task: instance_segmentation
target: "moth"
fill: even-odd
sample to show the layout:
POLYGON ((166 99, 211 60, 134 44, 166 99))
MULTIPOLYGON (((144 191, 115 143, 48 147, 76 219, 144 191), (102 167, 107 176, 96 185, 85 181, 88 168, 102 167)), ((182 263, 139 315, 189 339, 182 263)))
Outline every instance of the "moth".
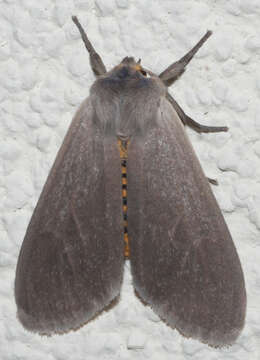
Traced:
POLYGON ((97 315, 119 296, 125 257, 130 260, 134 288, 139 296, 169 325, 185 336, 197 339, 211 346, 223 346, 234 343, 244 326, 246 307, 246 295, 244 278, 239 258, 227 226, 209 184, 214 181, 206 178, 185 131, 185 124, 200 132, 228 131, 226 127, 210 127, 200 124, 188 117, 169 93, 168 88, 184 71, 186 66, 210 35, 210 31, 182 58, 171 65, 158 76, 142 66, 140 61, 135 61, 133 57, 126 57, 111 70, 107 71, 102 60, 90 42, 78 19, 74 15, 73 20, 80 32, 90 57, 90 63, 96 79, 90 90, 90 94, 77 111, 45 184, 29 225, 21 248, 16 271, 15 294, 19 320, 26 329, 43 334, 63 333, 79 327, 97 315))

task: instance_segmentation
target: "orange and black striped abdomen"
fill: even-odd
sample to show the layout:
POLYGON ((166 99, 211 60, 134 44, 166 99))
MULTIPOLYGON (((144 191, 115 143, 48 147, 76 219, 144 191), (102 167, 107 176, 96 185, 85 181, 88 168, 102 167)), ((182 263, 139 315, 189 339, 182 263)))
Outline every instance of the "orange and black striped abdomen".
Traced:
POLYGON ((122 207, 123 211, 124 239, 125 246, 124 250, 124 254, 126 258, 129 258, 130 254, 130 249, 128 236, 127 221, 127 149, 128 141, 124 141, 120 139, 118 139, 118 144, 120 152, 121 165, 122 187, 122 207))

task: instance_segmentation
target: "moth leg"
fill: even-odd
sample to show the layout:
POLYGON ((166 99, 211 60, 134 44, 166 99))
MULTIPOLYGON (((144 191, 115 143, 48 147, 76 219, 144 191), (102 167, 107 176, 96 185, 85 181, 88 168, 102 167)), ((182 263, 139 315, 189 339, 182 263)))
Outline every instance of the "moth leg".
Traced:
POLYGON ((181 120, 184 125, 187 125, 197 132, 200 133, 209 133, 224 132, 228 131, 228 127, 224 126, 209 126, 203 125, 197 122, 191 118, 187 115, 185 113, 180 106, 168 92, 166 96, 168 100, 171 103, 181 120))
POLYGON ((159 76, 166 86, 171 86, 176 79, 184 72, 187 65, 198 51, 200 48, 212 34, 212 31, 208 31, 191 50, 180 59, 172 64, 162 72, 159 76))
POLYGON ((85 32, 78 19, 76 16, 72 16, 72 21, 74 22, 78 29, 81 35, 81 37, 89 54, 90 59, 90 63, 92 70, 97 77, 106 73, 106 68, 100 56, 95 50, 88 38, 86 33, 85 32))
POLYGON ((185 114, 186 120, 186 125, 190 126, 192 128, 199 133, 211 133, 222 132, 226 132, 228 131, 228 127, 224 126, 209 126, 203 125, 197 122, 185 114))
POLYGON ((207 177, 207 178, 209 182, 210 183, 217 186, 219 185, 217 180, 215 179, 214 179, 207 177))

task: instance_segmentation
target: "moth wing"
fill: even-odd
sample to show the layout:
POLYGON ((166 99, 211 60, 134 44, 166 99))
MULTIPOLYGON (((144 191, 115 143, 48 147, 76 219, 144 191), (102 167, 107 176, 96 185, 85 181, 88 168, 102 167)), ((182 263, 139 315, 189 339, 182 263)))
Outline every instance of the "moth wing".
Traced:
POLYGON ((149 130, 144 136, 140 135, 130 142, 128 156, 128 228, 130 244, 130 257, 134 286, 141 298, 152 306, 155 312, 171 326, 176 327, 184 336, 198 339, 213 346, 221 346, 232 343, 236 339, 244 325, 246 302, 245 284, 240 262, 233 242, 221 212, 179 118, 167 100, 162 99, 158 113, 157 125, 149 130))
POLYGON ((103 309, 119 294, 123 269, 123 241, 121 195, 121 177, 120 160, 116 138, 112 136, 104 136, 95 123, 94 112, 90 101, 86 100, 77 112, 49 175, 27 230, 20 253, 16 271, 15 296, 18 309, 18 316, 24 327, 32 331, 48 334, 56 332, 65 332, 79 327, 103 309))

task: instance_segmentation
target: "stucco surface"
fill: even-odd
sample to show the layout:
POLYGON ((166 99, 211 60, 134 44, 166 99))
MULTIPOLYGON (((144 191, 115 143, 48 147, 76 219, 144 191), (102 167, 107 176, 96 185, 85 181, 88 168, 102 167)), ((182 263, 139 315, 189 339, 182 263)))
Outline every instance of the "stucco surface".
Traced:
POLYGON ((259 23, 260 19, 260 4, 258 0, 202 0, 170 1, 84 0, 37 1, 29 0, 1 0, 0 7, 0 235, 0 360, 29 359, 40 360, 123 359, 169 359, 182 360, 187 359, 228 360, 245 359, 255 360, 260 358, 260 162, 260 74, 259 65, 260 43, 259 23), (226 349, 213 349, 194 340, 184 338, 176 331, 165 325, 148 306, 144 306, 135 295, 131 283, 130 264, 126 262, 124 280, 119 304, 79 330, 62 336, 42 337, 25 331, 16 318, 16 309, 13 295, 15 268, 20 247, 31 215, 56 154, 76 109, 88 94, 89 88, 94 80, 88 61, 88 56, 75 26, 71 20, 71 15, 77 15, 87 31, 91 40, 103 58, 107 68, 111 68, 127 55, 142 59, 142 64, 158 74, 193 46, 209 28, 214 33, 189 65, 185 73, 171 88, 171 93, 187 113, 196 120, 204 124, 229 126, 229 133, 199 135, 187 128, 189 135, 207 176, 218 179, 219 185, 213 189, 230 229, 240 257, 245 276, 248 299, 246 325, 235 345, 226 349))

